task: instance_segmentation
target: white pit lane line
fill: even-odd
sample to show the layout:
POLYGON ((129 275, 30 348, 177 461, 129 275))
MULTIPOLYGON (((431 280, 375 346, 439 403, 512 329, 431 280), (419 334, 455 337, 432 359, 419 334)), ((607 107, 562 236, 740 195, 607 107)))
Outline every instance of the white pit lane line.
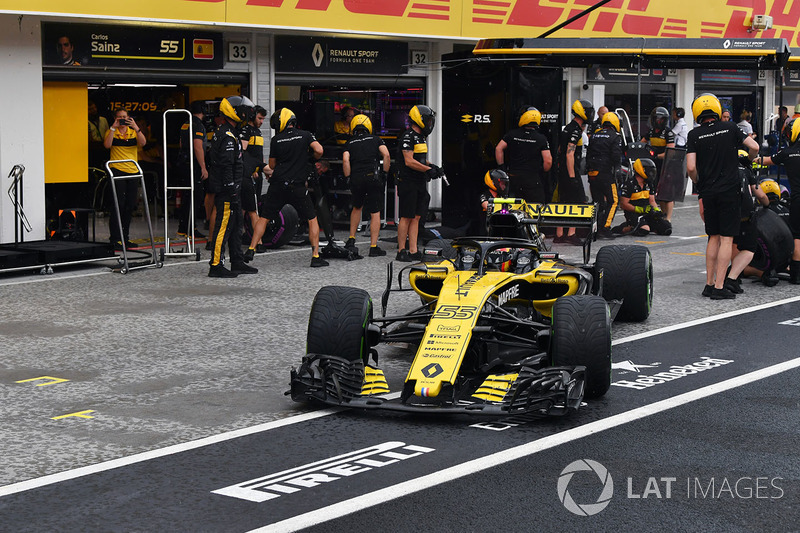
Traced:
POLYGON ((686 393, 590 423, 522 445, 473 460, 347 500, 253 530, 249 533, 290 532, 313 526, 420 491, 498 466, 533 455, 539 452, 672 409, 677 407, 800 367, 800 357, 779 364, 733 378, 686 393))
MULTIPOLYGON (((606 418, 513 448, 474 460, 345 501, 254 530, 258 532, 277 531, 292 531, 328 521, 432 486, 450 481, 542 451, 704 398, 800 367, 800 357, 791 360, 606 418)), ((215 444, 240 437, 267 431, 331 415, 342 411, 347 408, 328 408, 167 447, 20 482, 0 487, 0 498, 49 485, 215 444)), ((616 340, 614 345, 630 342, 661 334, 789 303, 800 301, 798 296, 658 329, 616 340)), ((399 397, 399 393, 385 395, 389 398, 399 397)))

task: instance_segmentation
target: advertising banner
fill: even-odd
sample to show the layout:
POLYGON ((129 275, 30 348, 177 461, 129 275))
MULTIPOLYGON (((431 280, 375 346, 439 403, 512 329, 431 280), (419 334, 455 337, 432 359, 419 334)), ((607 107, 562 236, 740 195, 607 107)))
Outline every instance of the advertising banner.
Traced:
MULTIPOLYGON (((491 37, 535 37, 567 20, 595 4, 596 0, 255 0, 138 0, 132 3, 111 3, 101 0, 84 0, 70 3, 54 0, 40 0, 25 2, 17 0, 0 0, 0 12, 100 16, 110 20, 173 21, 183 23, 200 23, 288 29, 318 29, 372 34, 475 39, 491 37)), ((792 46, 799 46, 800 2, 785 0, 673 0, 668 2, 657 0, 614 0, 584 17, 557 31, 554 36, 564 38, 588 37, 737 38, 759 39, 784 38, 792 46), (753 15, 772 16, 772 29, 749 31, 753 15)))
POLYGON ((44 66, 61 66, 78 68, 87 66, 198 70, 221 69, 223 64, 222 35, 218 33, 189 31, 170 28, 143 28, 138 26, 46 23, 42 24, 42 57, 44 66))
POLYGON ((369 39, 318 37, 275 36, 276 71, 280 72, 378 74, 399 74, 406 73, 409 60, 408 44, 404 42, 369 39))

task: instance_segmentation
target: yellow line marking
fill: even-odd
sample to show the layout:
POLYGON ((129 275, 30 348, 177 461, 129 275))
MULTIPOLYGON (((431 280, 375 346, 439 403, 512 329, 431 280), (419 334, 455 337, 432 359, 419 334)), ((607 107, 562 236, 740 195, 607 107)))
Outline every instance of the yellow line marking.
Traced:
POLYGON ((50 418, 56 420, 65 418, 70 417, 78 417, 87 419, 91 419, 95 417, 88 416, 87 412, 88 413, 94 412, 94 410, 86 410, 78 412, 62 415, 50 418))
POLYGON ((42 380, 50 380, 44 383, 40 383, 36 385, 37 387, 49 385, 71 381, 67 379, 53 377, 49 376, 42 376, 40 377, 33 378, 22 380, 17 381, 14 383, 22 383, 35 381, 42 380))
POLYGON ((675 252, 671 252, 669 253, 677 255, 694 256, 703 256, 706 254, 703 252, 697 252, 685 253, 675 252))

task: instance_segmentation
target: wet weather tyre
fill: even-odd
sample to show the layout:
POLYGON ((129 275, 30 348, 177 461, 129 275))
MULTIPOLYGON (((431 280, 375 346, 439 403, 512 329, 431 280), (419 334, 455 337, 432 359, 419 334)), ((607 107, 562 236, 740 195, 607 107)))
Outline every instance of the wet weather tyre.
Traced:
POLYGON ((640 322, 648 318, 652 308, 653 288, 653 272, 652 257, 649 249, 643 246, 624 246, 612 245, 601 247, 596 256, 595 267, 597 271, 603 270, 603 289, 602 296, 607 301, 622 300, 622 304, 616 318, 623 321, 640 322))
POLYGON ((292 205, 287 204, 281 210, 278 218, 270 221, 266 228, 262 238, 262 242, 267 249, 274 249, 279 248, 289 242, 296 235, 299 224, 299 216, 295 209, 292 205))
POLYGON ((590 398, 602 397, 608 390, 611 383, 611 321, 607 303, 602 297, 592 295, 564 296, 553 305, 551 340, 551 359, 553 366, 586 366, 585 397, 590 398))
POLYGON ((751 267, 764 271, 773 269, 777 272, 785 270, 790 262, 794 246, 793 236, 788 226, 780 216, 770 209, 760 209, 753 215, 751 224, 755 229, 757 244, 754 256, 750 263, 751 267))
POLYGON ((369 353, 369 346, 367 330, 373 315, 372 300, 366 291, 356 288, 336 286, 325 286, 318 291, 313 302, 309 318, 307 337, 307 353, 328 355, 345 358, 351 361, 366 360, 369 353))

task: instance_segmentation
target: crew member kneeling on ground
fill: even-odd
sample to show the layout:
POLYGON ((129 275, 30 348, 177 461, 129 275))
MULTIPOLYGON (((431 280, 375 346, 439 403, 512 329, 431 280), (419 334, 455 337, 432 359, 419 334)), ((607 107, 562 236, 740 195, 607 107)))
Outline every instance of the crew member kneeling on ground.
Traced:
MULTIPOLYGON (((762 205, 766 205, 770 202, 764 191, 759 187, 747 152, 743 150, 738 150, 739 164, 738 170, 741 183, 741 217, 739 234, 733 238, 734 247, 732 254, 731 266, 723 286, 735 294, 743 293, 740 276, 752 260, 758 247, 756 228, 751 223, 751 218, 757 208, 753 198, 757 198, 762 205)), ((703 292, 703 296, 710 296, 711 288, 703 292)))
POLYGON ((621 204, 625 217, 625 222, 613 228, 612 233, 623 235, 631 234, 635 236, 646 236, 652 231, 660 235, 670 235, 672 231, 671 223, 665 219, 663 213, 656 202, 653 185, 656 172, 656 165, 651 159, 637 159, 633 166, 634 173, 623 184, 620 191, 621 204))
POLYGON ((546 203, 546 194, 544 184, 544 174, 552 167, 552 157, 547 139, 539 130, 541 119, 541 113, 534 107, 529 107, 521 114, 518 124, 518 128, 510 130, 497 145, 495 149, 495 155, 498 165, 506 171, 510 180, 511 194, 530 203, 546 203))
POLYGON ((587 150, 587 167, 590 190, 594 202, 598 203, 598 222, 599 228, 597 234, 599 238, 610 239, 614 238, 611 227, 619 202, 619 198, 616 180, 616 175, 620 166, 623 155, 619 118, 614 112, 608 112, 601 118, 601 129, 594 132, 587 150))
POLYGON ((242 252, 242 243, 241 239, 243 222, 240 198, 243 176, 242 150, 240 140, 240 130, 254 114, 254 104, 245 96, 232 96, 223 99, 220 104, 220 113, 225 119, 214 133, 211 145, 211 155, 212 169, 209 179, 214 181, 216 217, 212 239, 212 253, 208 277, 234 278, 239 274, 255 274, 258 270, 245 264, 242 252), (227 244, 231 265, 231 270, 226 269, 222 263, 222 253, 227 244))
POLYGON ((381 138, 372 134, 372 124, 367 116, 360 114, 353 117, 350 126, 350 138, 344 148, 343 155, 343 174, 350 179, 353 207, 350 216, 350 234, 345 246, 355 249, 355 234, 361 219, 363 209, 365 206, 370 214, 370 257, 383 256, 387 253, 377 245, 380 231, 380 212, 384 202, 385 182, 380 172, 388 173, 390 166, 390 153, 381 138))
POLYGON ((330 264, 319 255, 319 226, 314 206, 306 182, 310 172, 309 163, 309 155, 317 160, 323 155, 323 148, 312 133, 296 128, 297 120, 295 114, 287 108, 280 108, 270 117, 270 125, 277 133, 271 138, 268 165, 273 171, 269 181, 270 185, 265 198, 260 207, 259 219, 254 232, 252 243, 257 243, 263 235, 269 221, 278 218, 283 205, 290 204, 297 210, 298 215, 307 219, 309 238, 312 249, 311 267, 324 267, 330 264))
POLYGON ((800 141, 800 118, 792 118, 785 122, 783 134, 788 143, 787 147, 782 149, 775 155, 771 157, 762 157, 758 160, 761 165, 770 165, 783 164, 786 170, 790 187, 790 213, 789 217, 790 227, 794 241, 794 246, 792 258, 790 265, 790 284, 800 284, 800 141))

